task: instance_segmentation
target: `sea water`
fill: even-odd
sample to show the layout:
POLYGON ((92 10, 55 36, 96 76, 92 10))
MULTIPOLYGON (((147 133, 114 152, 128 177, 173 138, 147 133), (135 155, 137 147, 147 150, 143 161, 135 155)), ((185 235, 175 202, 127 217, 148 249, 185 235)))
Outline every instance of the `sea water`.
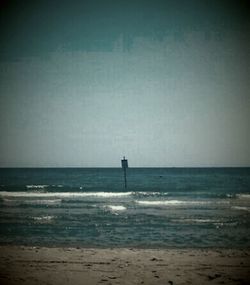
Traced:
POLYGON ((51 168, 7 169, 1 168, 0 173, 0 244, 44 245, 49 246, 121 247, 140 247, 144 248, 169 247, 183 248, 188 247, 207 247, 246 248, 250 246, 250 168, 128 168, 127 173, 128 186, 125 190, 122 169, 116 168, 51 168))

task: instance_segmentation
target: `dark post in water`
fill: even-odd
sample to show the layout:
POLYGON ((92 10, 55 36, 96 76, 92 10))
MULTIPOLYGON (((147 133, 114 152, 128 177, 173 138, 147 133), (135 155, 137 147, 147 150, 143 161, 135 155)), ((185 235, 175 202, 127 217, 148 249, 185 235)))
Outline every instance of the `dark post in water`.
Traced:
POLYGON ((128 167, 128 162, 126 158, 125 160, 125 155, 121 161, 121 165, 123 169, 124 173, 124 178, 125 188, 127 188, 127 181, 126 174, 126 170, 128 167))

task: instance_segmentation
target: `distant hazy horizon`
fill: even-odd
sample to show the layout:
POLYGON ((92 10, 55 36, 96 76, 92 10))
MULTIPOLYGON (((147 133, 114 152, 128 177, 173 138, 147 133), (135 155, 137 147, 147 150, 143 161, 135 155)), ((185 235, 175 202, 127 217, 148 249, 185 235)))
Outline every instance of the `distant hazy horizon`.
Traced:
MULTIPOLYGON (((144 169, 142 168, 149 169, 158 169, 156 168, 162 169, 171 169, 175 168, 180 169, 204 169, 215 168, 228 169, 233 168, 231 169, 243 168, 247 169, 250 168, 250 166, 225 166, 227 167, 221 166, 190 166, 192 167, 175 166, 171 167, 167 166, 142 166, 144 167, 138 166, 131 166, 133 167, 129 167, 129 169, 144 169)), ((68 169, 72 168, 73 169, 106 169, 104 168, 111 169, 121 169, 122 171, 122 168, 118 166, 103 166, 101 167, 97 166, 93 167, 71 166, 46 166, 38 167, 34 166, 26 167, 25 166, 21 167, 6 167, 2 166, 4 167, 0 167, 0 169, 40 169, 38 168, 45 169, 64 169, 62 168, 68 169)))
POLYGON ((250 162, 250 38, 250 21, 248 1, 185 1, 157 0, 57 1, 21 1, 9 0, 0 5, 1 36, 0 57, 0 167, 120 167, 120 160, 125 154, 132 167, 250 167, 250 162))

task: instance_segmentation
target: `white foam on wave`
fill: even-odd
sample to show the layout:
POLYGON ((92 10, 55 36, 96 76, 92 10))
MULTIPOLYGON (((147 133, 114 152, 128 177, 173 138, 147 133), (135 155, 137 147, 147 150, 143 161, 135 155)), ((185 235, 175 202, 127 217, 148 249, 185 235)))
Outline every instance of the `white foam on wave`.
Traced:
POLYGON ((146 192, 140 191, 142 192, 133 192, 133 194, 135 194, 136 196, 136 194, 148 196, 153 196, 157 195, 166 196, 168 195, 168 192, 146 192))
POLYGON ((187 222, 198 223, 212 223, 219 222, 219 220, 207 219, 202 219, 196 218, 198 219, 188 219, 184 220, 187 222))
POLYGON ((23 200, 9 199, 3 199, 4 204, 7 205, 11 206, 12 205, 56 205, 60 204, 62 200, 60 199, 38 199, 29 199, 23 200))
POLYGON ((26 185, 26 188, 29 189, 43 189, 49 186, 50 185, 26 185))
POLYGON ((203 224, 218 223, 221 221, 219 220, 210 219, 194 218, 189 218, 185 219, 175 219, 171 221, 179 223, 196 224, 203 224))
POLYGON ((46 215, 48 216, 38 216, 32 217, 35 222, 40 223, 51 223, 52 221, 55 217, 56 216, 52 216, 46 215))
POLYGON ((132 192, 83 192, 85 193, 79 192, 14 192, 0 191, 0 196, 5 197, 24 197, 49 198, 69 198, 88 197, 92 197, 90 196, 107 198, 128 196, 132 194, 132 192))
POLYGON ((250 199, 250 194, 236 194, 236 197, 240 199, 250 199))
POLYGON ((127 208, 121 205, 110 205, 106 206, 106 207, 113 211, 125 211, 127 208))
POLYGON ((249 207, 239 206, 232 206, 231 208, 235 210, 239 210, 246 211, 250 212, 250 208, 249 207))
POLYGON ((166 200, 152 201, 148 201, 136 200, 135 202, 141 205, 152 206, 160 206, 183 205, 200 205, 211 204, 211 201, 190 201, 172 200, 166 200))
POLYGON ((25 204, 30 204, 45 205, 55 205, 60 204, 62 200, 60 199, 52 199, 48 200, 46 199, 36 200, 30 199, 32 200, 26 200, 22 202, 25 204))

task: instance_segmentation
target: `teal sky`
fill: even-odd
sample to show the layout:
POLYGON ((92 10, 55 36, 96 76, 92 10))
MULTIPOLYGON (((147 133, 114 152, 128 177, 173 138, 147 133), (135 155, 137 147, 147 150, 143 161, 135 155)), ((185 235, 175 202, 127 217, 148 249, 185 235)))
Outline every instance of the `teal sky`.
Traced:
POLYGON ((43 167, 48 166, 119 167, 121 156, 127 155, 130 166, 250 166, 250 80, 249 76, 250 42, 250 19, 247 1, 184 1, 150 0, 56 1, 0 1, 0 31, 1 35, 0 58, 0 167, 43 167))

